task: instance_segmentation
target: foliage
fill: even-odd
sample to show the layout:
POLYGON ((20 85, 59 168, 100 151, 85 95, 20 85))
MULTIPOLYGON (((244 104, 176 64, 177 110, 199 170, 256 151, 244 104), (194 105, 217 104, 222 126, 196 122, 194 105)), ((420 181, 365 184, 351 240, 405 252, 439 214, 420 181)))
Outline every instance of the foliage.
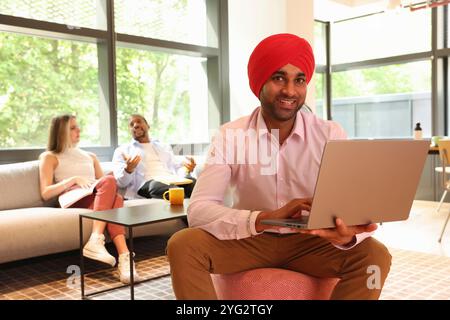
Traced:
POLYGON ((57 114, 64 113, 76 114, 82 127, 86 127, 85 137, 90 144, 98 144, 99 140, 98 127, 98 79, 96 51, 94 45, 59 40, 55 40, 24 36, 5 33, 0 33, 0 148, 43 146, 46 145, 49 124, 52 117, 57 114))
MULTIPOLYGON (((106 70, 99 70, 99 60, 98 47, 106 45, 101 43, 88 43, 31 36, 2 32, 0 36, 0 148, 16 148, 45 147, 50 121, 53 116, 64 113, 76 114, 82 130, 82 145, 106 145, 109 140, 109 131, 101 128, 109 128, 109 109, 103 97, 108 95, 107 86, 101 85, 100 79, 105 79, 106 70)), ((145 115, 151 127, 151 135, 167 142, 181 141, 186 142, 190 128, 190 64, 183 57, 156 51, 131 49, 118 47, 116 51, 116 74, 118 109, 118 138, 121 143, 129 141, 128 122, 129 114, 138 113, 145 115)), ((25 8, 32 3, 8 1, 0 5, 0 12, 8 12, 25 8)), ((38 0, 30 10, 41 8, 44 13, 52 14, 54 0, 38 0)), ((187 0, 171 0, 169 4, 164 2, 165 7, 170 6, 181 14, 186 11, 187 0)), ((62 7, 70 11, 71 6, 66 2, 62 7)), ((154 5, 162 6, 163 0, 157 0, 154 5)), ((38 19, 47 19, 39 16, 38 19)))
POLYGON ((332 90, 333 98, 351 97, 375 95, 412 92, 425 91, 431 91, 431 71, 429 62, 420 62, 400 65, 394 65, 343 72, 337 72, 332 74, 332 90))
POLYGON ((131 139, 128 129, 128 119, 131 114, 136 113, 144 115, 150 124, 150 135, 164 141, 179 141, 184 133, 177 129, 182 123, 189 124, 189 94, 185 84, 189 82, 188 72, 184 70, 185 66, 181 65, 175 56, 164 53, 120 48, 117 55, 118 118, 119 134, 119 142, 124 143, 131 139))

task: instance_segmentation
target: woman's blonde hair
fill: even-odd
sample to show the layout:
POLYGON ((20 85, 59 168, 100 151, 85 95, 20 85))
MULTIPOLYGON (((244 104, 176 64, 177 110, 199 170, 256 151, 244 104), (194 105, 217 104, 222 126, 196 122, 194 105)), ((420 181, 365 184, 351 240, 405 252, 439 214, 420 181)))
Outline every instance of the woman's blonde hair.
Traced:
POLYGON ((55 153, 59 153, 64 152, 68 148, 72 146, 72 143, 70 139, 70 123, 69 125, 70 120, 77 118, 73 115, 66 114, 57 116, 52 119, 51 122, 47 147, 47 150, 55 153))

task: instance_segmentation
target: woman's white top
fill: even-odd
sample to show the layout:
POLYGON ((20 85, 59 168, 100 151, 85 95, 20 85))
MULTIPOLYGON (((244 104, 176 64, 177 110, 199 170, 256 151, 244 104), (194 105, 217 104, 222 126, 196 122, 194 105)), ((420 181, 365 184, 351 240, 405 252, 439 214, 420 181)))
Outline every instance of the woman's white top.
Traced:
POLYGON ((85 178, 89 180, 95 180, 95 173, 94 160, 87 152, 80 149, 76 147, 77 148, 68 148, 63 152, 55 155, 58 160, 58 165, 54 172, 55 182, 57 183, 65 179, 70 178, 74 176, 80 176, 85 178))

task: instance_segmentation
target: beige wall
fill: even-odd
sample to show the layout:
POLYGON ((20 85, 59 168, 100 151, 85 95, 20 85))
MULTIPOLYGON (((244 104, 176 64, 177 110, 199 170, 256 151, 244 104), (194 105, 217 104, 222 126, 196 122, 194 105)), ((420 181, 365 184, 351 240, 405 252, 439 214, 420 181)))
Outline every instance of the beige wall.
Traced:
MULTIPOLYGON (((313 4, 313 0, 287 0, 287 32, 295 34, 304 38, 308 40, 314 48, 314 21, 313 4)), ((308 92, 306 102, 306 104, 315 110, 315 77, 313 77, 308 86, 308 92)))
MULTIPOLYGON (((272 34, 286 32, 296 34, 309 40, 313 45, 313 0, 229 0, 229 36, 230 70, 230 92, 231 120, 247 115, 256 107, 259 106, 259 101, 253 94, 248 86, 247 67, 248 59, 254 47, 264 38, 272 34)), ((314 77, 308 88, 307 104, 314 109, 314 77)))

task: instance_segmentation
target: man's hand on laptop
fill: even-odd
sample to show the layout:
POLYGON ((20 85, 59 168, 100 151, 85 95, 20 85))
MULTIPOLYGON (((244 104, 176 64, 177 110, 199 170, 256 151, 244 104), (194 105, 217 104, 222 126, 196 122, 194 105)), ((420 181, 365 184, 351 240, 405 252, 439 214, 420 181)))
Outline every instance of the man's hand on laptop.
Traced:
POLYGON ((351 226, 347 226, 342 219, 336 217, 335 223, 337 228, 333 228, 310 230, 300 230, 300 233, 315 235, 323 238, 327 240, 334 245, 343 246, 345 247, 353 245, 356 241, 356 234, 367 232, 371 232, 377 229, 377 224, 372 224, 351 226))
MULTIPOLYGON (((278 219, 297 218, 301 216, 301 211, 310 211, 312 202, 312 198, 307 198, 303 199, 294 199, 290 201, 284 206, 276 210, 270 211, 264 211, 258 214, 255 224, 256 231, 259 233, 267 229, 287 229, 286 227, 282 227, 267 225, 263 225, 260 221, 268 219, 278 219)), ((295 232, 299 232, 299 229, 293 228, 288 228, 295 232)))

